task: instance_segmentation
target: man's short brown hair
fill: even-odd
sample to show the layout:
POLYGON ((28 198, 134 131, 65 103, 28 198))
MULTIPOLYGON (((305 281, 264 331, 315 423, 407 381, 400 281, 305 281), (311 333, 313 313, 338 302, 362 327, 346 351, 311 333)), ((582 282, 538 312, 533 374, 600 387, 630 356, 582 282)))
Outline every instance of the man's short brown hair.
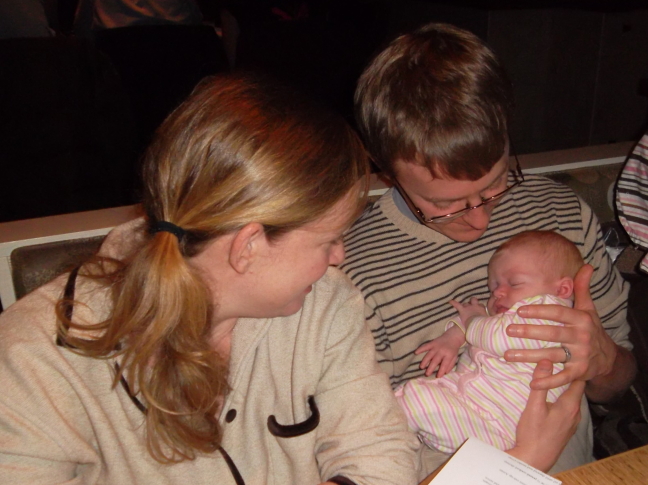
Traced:
POLYGON ((366 144, 376 163, 387 176, 394 177, 394 161, 401 160, 427 166, 433 175, 460 180, 476 180, 487 174, 504 153, 508 137, 508 124, 513 101, 511 85, 499 61, 491 50, 474 34, 447 24, 429 24, 411 33, 398 37, 373 59, 360 78, 355 96, 356 116, 366 144))

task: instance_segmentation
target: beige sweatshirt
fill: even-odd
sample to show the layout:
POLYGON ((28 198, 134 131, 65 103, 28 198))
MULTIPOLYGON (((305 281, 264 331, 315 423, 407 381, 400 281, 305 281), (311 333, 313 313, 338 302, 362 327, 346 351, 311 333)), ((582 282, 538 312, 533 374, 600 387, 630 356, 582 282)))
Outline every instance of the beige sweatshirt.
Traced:
MULTIPOLYGON (((270 319, 242 319, 236 325, 232 340, 230 379, 232 390, 226 399, 219 419, 224 427, 223 445, 246 484, 316 484, 339 475, 359 484, 416 484, 415 453, 418 445, 393 397, 388 380, 376 364, 373 340, 364 322, 362 297, 340 271, 331 268, 308 296, 302 310, 294 316, 270 319)), ((67 276, 62 276, 20 300, 0 315, 0 484, 18 484, 224 484, 235 483, 232 472, 219 452, 175 465, 162 465, 152 460, 146 449, 143 432, 144 416, 121 386, 111 388, 114 361, 88 358, 56 345, 53 304, 61 296, 67 276)), ((111 307, 104 292, 83 278, 78 278, 76 298, 89 306, 76 305, 74 320, 99 321, 111 307)), ((109 242, 129 240, 134 227, 132 223, 110 237, 109 242)))

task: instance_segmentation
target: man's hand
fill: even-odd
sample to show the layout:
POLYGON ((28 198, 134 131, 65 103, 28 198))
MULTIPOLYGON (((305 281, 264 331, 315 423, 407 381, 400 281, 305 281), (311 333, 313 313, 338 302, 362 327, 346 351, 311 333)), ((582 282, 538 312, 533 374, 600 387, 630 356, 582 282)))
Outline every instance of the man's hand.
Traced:
POLYGON ((636 364, 630 352, 616 345, 604 330, 590 295, 589 284, 593 271, 591 265, 584 265, 576 276, 574 282, 575 303, 573 308, 556 305, 529 305, 518 308, 518 315, 527 318, 536 318, 550 320, 564 324, 564 326, 510 325, 507 330, 507 334, 514 337, 529 338, 560 343, 561 347, 532 350, 510 350, 505 353, 506 360, 513 362, 538 362, 544 358, 556 363, 565 363, 564 370, 555 375, 534 379, 531 384, 532 389, 547 389, 559 387, 577 380, 588 381, 587 394, 589 398, 599 402, 604 402, 615 397, 619 392, 623 392, 631 383, 636 371, 636 364), (566 354, 562 347, 567 347, 571 355, 570 361, 565 362, 566 354))
MULTIPOLYGON (((555 463, 569 440, 576 430, 580 419, 580 405, 585 385, 584 381, 574 381, 555 403, 547 403, 547 390, 532 390, 517 427, 515 448, 511 449, 508 453, 541 470, 548 471, 555 463)), ((547 360, 541 360, 536 366, 533 376, 535 380, 545 379, 551 376, 553 367, 551 362, 547 360)))

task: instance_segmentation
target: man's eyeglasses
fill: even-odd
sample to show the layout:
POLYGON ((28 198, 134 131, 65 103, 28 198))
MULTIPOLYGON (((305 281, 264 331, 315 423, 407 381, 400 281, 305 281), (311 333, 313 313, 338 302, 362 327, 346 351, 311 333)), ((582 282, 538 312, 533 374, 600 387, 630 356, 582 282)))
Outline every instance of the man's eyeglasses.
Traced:
POLYGON ((516 161, 515 170, 510 170, 513 176, 514 182, 501 192, 490 197, 482 199, 481 203, 474 206, 467 206, 466 208, 444 215, 427 218, 423 213, 413 202, 407 193, 398 182, 397 180, 393 179, 392 182, 420 223, 424 225, 433 224, 440 224, 447 223, 456 219, 477 208, 495 203, 515 187, 524 182, 524 178, 520 164, 517 155, 513 154, 516 161))

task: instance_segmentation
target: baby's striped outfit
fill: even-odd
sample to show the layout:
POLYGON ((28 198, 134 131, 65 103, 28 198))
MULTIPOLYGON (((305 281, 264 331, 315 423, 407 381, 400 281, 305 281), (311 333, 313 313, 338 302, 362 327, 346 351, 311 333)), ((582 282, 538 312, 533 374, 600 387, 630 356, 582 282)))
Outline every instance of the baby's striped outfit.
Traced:
MULTIPOLYGON (((404 410, 410 427, 426 445, 446 453, 454 452, 471 435, 502 450, 510 449, 515 445, 516 427, 527 402, 530 390, 529 386, 536 363, 508 363, 502 356, 507 349, 536 349, 561 346, 557 343, 509 337, 504 330, 511 324, 560 325, 552 321, 520 318, 516 312, 519 307, 528 304, 557 304, 571 307, 573 302, 550 295, 541 295, 519 301, 505 313, 494 316, 473 318, 466 333, 468 350, 460 356, 456 370, 440 378, 430 377, 420 377, 409 381, 395 391, 396 397, 404 410)), ((568 386, 549 390, 547 400, 554 403, 568 386)), ((564 369, 564 364, 554 364, 554 374, 564 369)))

